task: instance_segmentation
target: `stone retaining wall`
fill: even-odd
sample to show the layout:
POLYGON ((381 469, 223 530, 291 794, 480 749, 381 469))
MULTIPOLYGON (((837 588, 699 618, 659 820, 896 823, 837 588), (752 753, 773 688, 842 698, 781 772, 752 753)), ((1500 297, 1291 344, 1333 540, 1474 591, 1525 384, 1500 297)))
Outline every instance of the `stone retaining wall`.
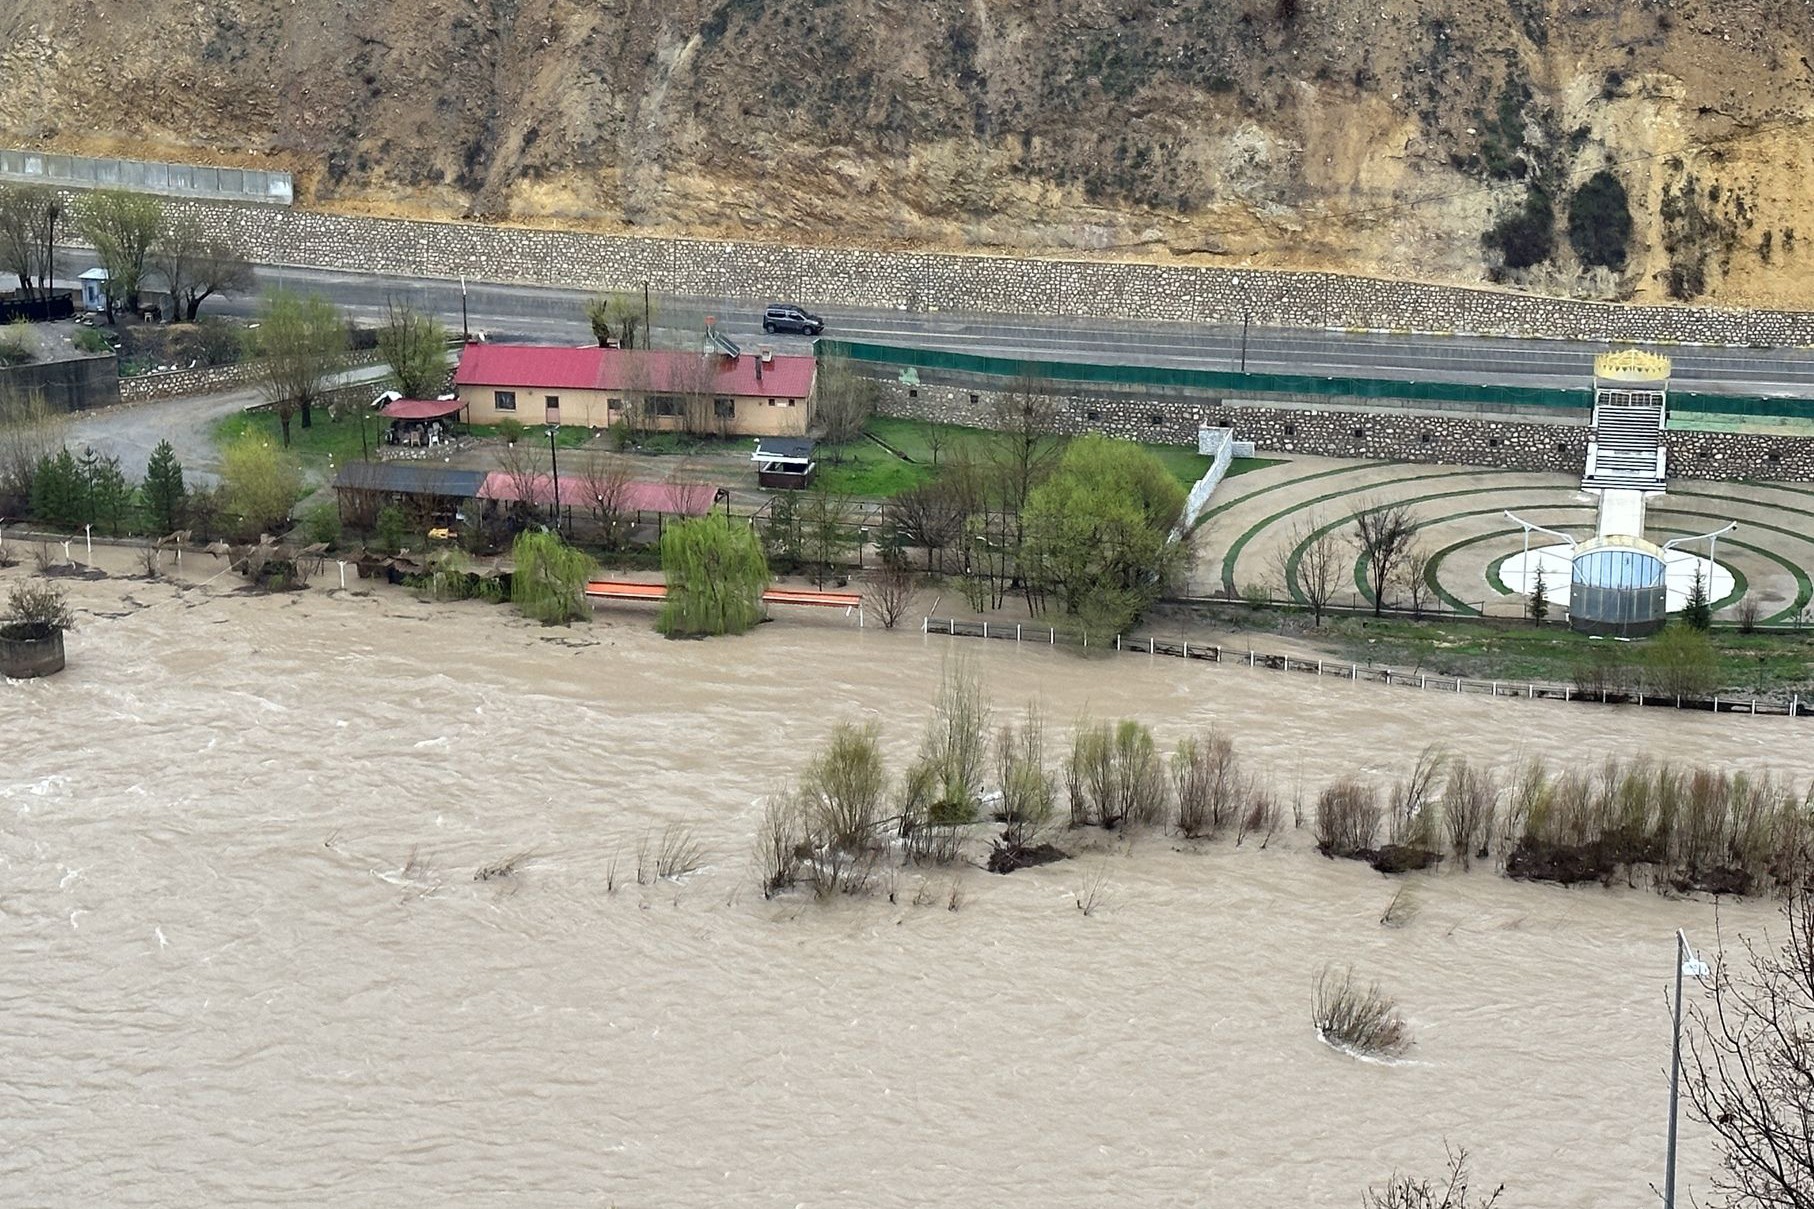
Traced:
POLYGON ((346 216, 254 205, 171 200, 170 210, 195 215, 209 234, 229 240, 253 261, 336 270, 542 284, 584 289, 627 288, 647 283, 656 291, 680 295, 796 298, 814 306, 882 306, 914 311, 947 310, 1240 323, 1245 315, 1260 325, 1546 336, 1601 341, 1787 345, 1814 344, 1814 313, 1617 305, 1541 297, 1502 290, 1459 288, 1322 273, 781 246, 746 242, 660 239, 457 223, 431 223, 346 216))
MULTIPOLYGON (((1071 434, 1093 431, 1146 442, 1196 447, 1198 425, 1232 427, 1238 439, 1253 442, 1257 451, 1474 466, 1580 475, 1586 461, 1587 425, 1586 417, 1533 421, 1372 409, 1344 409, 1323 403, 1282 407, 1278 401, 1152 399, 1082 392, 1051 396, 1058 430, 1071 434)), ((1670 431, 1665 438, 1672 478, 1814 482, 1814 437, 1780 437, 1741 433, 1670 431)), ((906 384, 883 381, 881 410, 885 415, 989 428, 995 392, 976 384, 906 384)))
MULTIPOLYGON (((256 380, 259 370, 258 361, 248 361, 235 364, 170 371, 120 379, 120 401, 134 403, 168 398, 216 393, 249 385, 256 380)), ((380 359, 375 351, 360 351, 350 355, 345 363, 349 368, 374 364, 380 359)))

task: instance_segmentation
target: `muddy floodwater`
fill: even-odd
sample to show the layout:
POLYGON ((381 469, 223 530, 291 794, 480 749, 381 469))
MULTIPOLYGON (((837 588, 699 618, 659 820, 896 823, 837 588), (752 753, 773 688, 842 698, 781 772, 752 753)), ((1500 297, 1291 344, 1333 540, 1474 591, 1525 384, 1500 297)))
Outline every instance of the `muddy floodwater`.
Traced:
MULTIPOLYGON (((132 580, 123 554, 109 579, 68 585, 82 616, 63 676, 0 684, 0 1200, 9 1205, 1258 1206, 1350 1205, 1395 1168, 1436 1173, 1446 1138, 1517 1206, 1648 1206, 1663 1170, 1673 929, 1713 942, 1715 908, 1649 892, 1516 885, 1481 867, 1413 879, 1419 912, 1402 928, 1379 923, 1398 882, 1314 855, 1303 831, 1261 847, 1069 835, 1082 858, 999 878, 977 870, 896 873, 893 900, 764 902, 749 872, 759 804, 839 718, 879 718, 897 769, 910 755, 948 651, 975 658, 998 710, 1040 701, 1058 749, 1081 714, 1147 719, 1167 746, 1189 728, 1221 726, 1288 797, 1343 772, 1392 775, 1430 741, 1483 760, 1646 752, 1808 776, 1814 769, 1805 723, 1426 695, 1234 668, 857 630, 841 617, 789 617, 742 639, 670 644, 633 608, 566 631, 529 627, 493 605, 425 605, 394 589, 266 597, 132 580), (1307 1020, 1312 980, 1329 961, 1378 979, 1400 1000, 1417 1042, 1397 1064, 1363 1063, 1321 1045, 1307 1020), (679 883, 635 884, 636 848, 674 822, 693 826, 708 863, 679 883), (1094 880, 1106 902, 1085 917, 1075 893, 1094 880), (510 876, 475 881, 480 868, 523 854, 510 876)), ((1683 1187, 1701 1192, 1714 1159, 1702 1132, 1685 1127, 1683 1187)), ((1721 908, 1726 936, 1769 920, 1767 904, 1721 908)))

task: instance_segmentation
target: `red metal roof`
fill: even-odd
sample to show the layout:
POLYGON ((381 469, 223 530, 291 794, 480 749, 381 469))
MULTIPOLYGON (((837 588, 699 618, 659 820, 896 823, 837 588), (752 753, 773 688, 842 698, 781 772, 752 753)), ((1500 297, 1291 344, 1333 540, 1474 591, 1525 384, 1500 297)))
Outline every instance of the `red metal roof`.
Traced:
MULTIPOLYGON (((622 485, 619 507, 624 510, 689 515, 703 515, 710 511, 717 489, 709 483, 667 483, 632 481, 622 485)), ((477 498, 516 502, 526 492, 534 504, 547 505, 551 495, 550 475, 534 475, 519 483, 519 478, 503 470, 488 473, 477 498)), ((593 486, 583 474, 561 473, 559 483, 560 504, 577 509, 590 509, 596 503, 593 486)))
POLYGON ((459 400, 428 400, 398 399, 386 404, 380 411, 381 416, 394 419, 419 420, 433 419, 456 414, 467 405, 459 400))
MULTIPOLYGON (((592 346, 576 348, 536 345, 468 344, 463 351, 454 385, 531 389, 592 389, 604 391, 682 391, 692 378, 691 367, 699 362, 701 355, 682 351, 609 349, 592 346)), ((816 368, 813 356, 777 355, 761 366, 761 379, 757 378, 758 357, 751 351, 733 361, 717 354, 708 357, 713 369, 711 390, 716 394, 756 397, 806 398, 811 392, 816 368)))

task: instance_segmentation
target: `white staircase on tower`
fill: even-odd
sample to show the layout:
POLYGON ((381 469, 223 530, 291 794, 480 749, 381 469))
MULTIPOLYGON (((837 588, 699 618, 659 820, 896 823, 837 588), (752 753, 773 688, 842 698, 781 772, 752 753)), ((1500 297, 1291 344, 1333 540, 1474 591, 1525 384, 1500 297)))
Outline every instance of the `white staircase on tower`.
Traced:
POLYGON ((1600 392, 1596 401, 1582 487, 1590 490, 1629 489, 1658 492, 1666 488, 1666 450, 1663 443, 1665 409, 1661 392, 1639 391, 1600 392))

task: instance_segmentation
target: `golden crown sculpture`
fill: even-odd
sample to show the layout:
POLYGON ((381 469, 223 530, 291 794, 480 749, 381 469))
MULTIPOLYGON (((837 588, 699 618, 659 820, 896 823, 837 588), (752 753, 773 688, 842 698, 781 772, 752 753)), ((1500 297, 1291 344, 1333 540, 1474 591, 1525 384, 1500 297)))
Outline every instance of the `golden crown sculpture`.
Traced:
POLYGON ((1666 379, 1670 376, 1671 362, 1669 357, 1633 348, 1597 355, 1594 361, 1594 373, 1597 378, 1630 381, 1644 381, 1666 379))

